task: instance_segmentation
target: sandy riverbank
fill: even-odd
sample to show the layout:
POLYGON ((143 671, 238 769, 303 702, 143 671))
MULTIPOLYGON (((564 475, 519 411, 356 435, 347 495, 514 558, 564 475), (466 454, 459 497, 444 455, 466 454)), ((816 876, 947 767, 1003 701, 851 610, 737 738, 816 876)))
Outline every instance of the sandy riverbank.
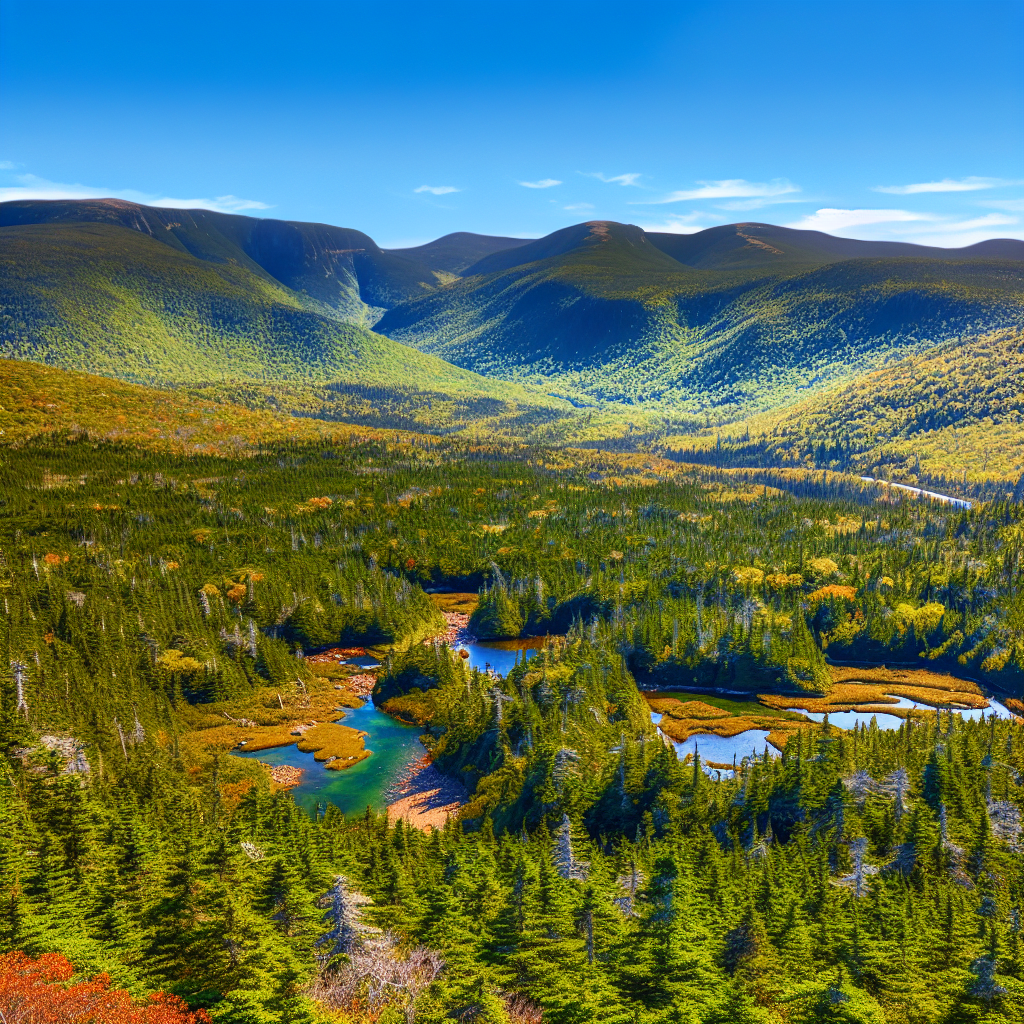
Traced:
POLYGON ((433 828, 442 829, 450 816, 454 815, 468 800, 468 793, 458 781, 443 774, 425 756, 412 764, 398 783, 398 798, 387 806, 388 819, 393 822, 401 818, 414 827, 425 831, 433 828))

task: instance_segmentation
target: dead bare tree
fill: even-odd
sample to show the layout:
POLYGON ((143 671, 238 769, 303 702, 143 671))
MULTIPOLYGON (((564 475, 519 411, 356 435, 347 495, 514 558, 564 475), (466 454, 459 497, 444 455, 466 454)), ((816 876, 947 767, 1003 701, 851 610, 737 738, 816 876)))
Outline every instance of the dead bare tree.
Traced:
POLYGON ((408 1024, 414 1024, 416 999, 444 970, 444 962, 439 952, 419 946, 403 954, 393 934, 386 933, 376 939, 352 944, 346 962, 319 975, 306 990, 311 999, 329 1009, 350 1010, 355 1005, 375 1017, 387 1006, 392 1006, 404 1013, 408 1024))

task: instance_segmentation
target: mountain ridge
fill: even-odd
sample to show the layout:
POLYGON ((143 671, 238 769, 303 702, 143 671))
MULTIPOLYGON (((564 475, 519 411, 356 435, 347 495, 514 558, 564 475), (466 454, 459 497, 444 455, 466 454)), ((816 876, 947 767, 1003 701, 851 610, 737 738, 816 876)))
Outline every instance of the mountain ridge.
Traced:
POLYGON ((380 310, 435 287, 438 282, 429 269, 403 257, 385 252, 364 232, 330 225, 261 218, 203 210, 183 210, 149 207, 120 200, 44 200, 16 201, 0 204, 0 227, 16 227, 46 223, 108 223, 137 232, 208 263, 238 263, 258 276, 271 279, 322 304, 326 309, 358 322, 372 323, 374 310, 380 310))
POLYGON ((822 232, 789 228, 757 222, 746 222, 714 227, 690 234, 645 232, 651 243, 681 263, 694 267, 724 269, 723 262, 731 266, 800 262, 829 263, 847 259, 912 257, 938 259, 973 259, 977 258, 1024 259, 1024 241, 1015 239, 991 239, 962 248, 943 248, 902 242, 847 239, 822 232))
POLYGON ((0 228, 0 357, 29 360, 143 384, 178 385, 222 381, 395 384, 432 391, 508 397, 508 386, 454 366, 351 323, 325 316, 279 282, 234 263, 202 260, 142 232, 107 223, 49 223, 0 228))
POLYGON ((1019 323, 1024 312, 1024 261, 987 258, 867 257, 832 259, 823 254, 789 253, 770 242, 752 247, 749 232, 721 231, 709 240, 719 248, 716 267, 686 265, 659 249, 639 227, 611 222, 587 222, 483 259, 446 287, 393 307, 380 319, 379 331, 487 375, 557 386, 566 396, 632 404, 659 403, 728 420, 795 400, 803 389, 821 387, 956 336, 975 336, 1019 323), (773 248, 790 257, 776 262, 773 248))
POLYGON ((960 250, 934 250, 902 243, 863 242, 746 221, 677 237, 611 221, 586 221, 532 240, 454 233, 417 248, 435 267, 378 247, 371 237, 353 229, 226 214, 153 208, 117 200, 53 201, 0 203, 0 237, 4 241, 2 354, 88 369, 146 383, 241 379, 399 386, 425 393, 455 388, 497 395, 515 381, 579 406, 646 407, 686 430, 703 423, 727 423, 780 407, 954 338, 971 339, 1024 321, 1024 261, 993 258, 992 253, 1024 252, 1024 242, 996 239, 960 250), (466 263, 460 274, 436 268, 466 263))
POLYGON ((414 247, 387 249, 383 251, 423 263, 436 272, 458 274, 477 261, 490 253, 527 244, 531 239, 482 235, 470 232, 454 232, 422 245, 414 247))

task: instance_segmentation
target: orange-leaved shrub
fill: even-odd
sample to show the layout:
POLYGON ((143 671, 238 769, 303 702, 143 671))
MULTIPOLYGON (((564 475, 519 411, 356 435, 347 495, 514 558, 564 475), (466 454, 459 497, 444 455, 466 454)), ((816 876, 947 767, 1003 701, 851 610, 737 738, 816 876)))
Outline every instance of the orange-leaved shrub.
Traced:
POLYGON ((135 1003, 127 991, 110 989, 110 978, 105 974, 99 974, 87 981, 69 984, 74 974, 73 965, 62 954, 48 953, 32 959, 20 951, 0 955, 0 1013, 6 1024, 207 1024, 209 1018, 205 1011, 191 1011, 180 997, 164 993, 152 994, 145 1004, 135 1003))

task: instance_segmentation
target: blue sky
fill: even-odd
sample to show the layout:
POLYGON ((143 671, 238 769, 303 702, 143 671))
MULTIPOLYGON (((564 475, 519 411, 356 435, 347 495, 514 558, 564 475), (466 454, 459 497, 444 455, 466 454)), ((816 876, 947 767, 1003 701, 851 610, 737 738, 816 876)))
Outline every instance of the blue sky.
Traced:
POLYGON ((0 198, 118 196, 159 205, 194 206, 360 228, 386 246, 413 245, 455 230, 534 237, 585 219, 613 219, 661 230, 691 231, 723 222, 756 221, 816 228, 840 235, 962 246, 991 236, 1024 238, 1024 2, 644 2, 347 2, 232 0, 119 2, 4 0, 0 13, 0 198))

